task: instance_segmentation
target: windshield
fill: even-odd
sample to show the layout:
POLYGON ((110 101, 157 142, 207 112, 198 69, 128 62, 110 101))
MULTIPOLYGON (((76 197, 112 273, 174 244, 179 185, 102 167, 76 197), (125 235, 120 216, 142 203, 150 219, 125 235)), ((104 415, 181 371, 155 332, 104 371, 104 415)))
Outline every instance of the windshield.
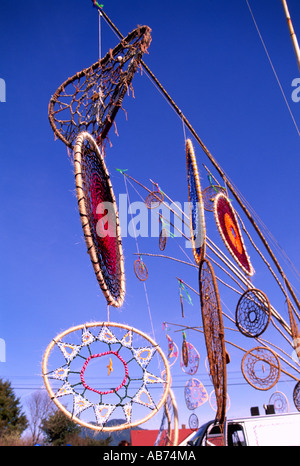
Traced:
POLYGON ((205 424, 203 424, 200 428, 195 434, 189 442, 188 440, 188 445, 193 446, 198 446, 200 443, 208 427, 213 421, 210 421, 205 424))

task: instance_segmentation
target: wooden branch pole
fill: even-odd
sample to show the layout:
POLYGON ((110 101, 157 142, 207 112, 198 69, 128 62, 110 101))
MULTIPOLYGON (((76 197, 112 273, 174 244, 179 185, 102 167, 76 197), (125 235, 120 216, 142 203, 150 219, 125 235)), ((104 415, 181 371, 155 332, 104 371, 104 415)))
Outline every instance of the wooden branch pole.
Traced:
MULTIPOLYGON (((292 287, 283 271, 272 250, 260 229, 253 218, 251 214, 240 198, 234 187, 219 164, 218 163, 200 138, 190 123, 182 112, 146 64, 141 59, 141 64, 167 100, 182 120, 183 122, 190 131, 214 167, 222 178, 228 188, 242 209, 258 235, 273 261, 278 271, 285 283, 298 309, 300 310, 300 303, 292 287)), ((101 9, 104 18, 118 35, 121 39, 124 38, 122 34, 112 22, 104 11, 101 9)))

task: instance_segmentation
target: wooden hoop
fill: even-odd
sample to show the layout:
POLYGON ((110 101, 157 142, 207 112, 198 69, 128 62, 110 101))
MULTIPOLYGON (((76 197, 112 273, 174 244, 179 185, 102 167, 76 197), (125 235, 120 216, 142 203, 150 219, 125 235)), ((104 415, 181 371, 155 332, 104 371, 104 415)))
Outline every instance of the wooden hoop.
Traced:
POLYGON ((86 244, 98 283, 107 301, 108 305, 119 307, 123 304, 125 296, 125 279, 124 262, 121 235, 118 212, 112 185, 110 179, 103 157, 93 137, 88 132, 82 132, 77 136, 74 152, 74 161, 77 197, 80 216, 86 244), (119 272, 119 296, 113 296, 108 284, 105 279, 93 239, 93 236, 89 220, 86 203, 86 196, 84 188, 84 182, 82 172, 82 150, 83 144, 86 140, 90 143, 95 153, 99 160, 99 167, 104 174, 107 182, 109 192, 108 192, 114 211, 116 227, 116 248, 118 259, 117 267, 119 272))
POLYGON ((69 418, 83 427, 85 427, 96 431, 111 432, 128 429, 139 425, 146 422, 156 414, 164 404, 170 389, 171 377, 168 361, 162 350, 152 338, 139 330, 129 326, 122 324, 110 322, 93 322, 75 326, 59 334, 51 341, 44 354, 42 365, 42 374, 45 386, 51 399, 60 410, 69 418), (159 403, 155 407, 150 414, 146 416, 142 419, 137 421, 111 427, 97 426, 81 420, 77 416, 73 416, 60 402, 55 395, 49 382, 47 366, 49 356, 56 343, 69 334, 76 331, 93 327, 104 327, 113 327, 127 330, 137 334, 147 340, 158 352, 163 361, 165 377, 164 380, 164 391, 159 403))
POLYGON ((191 240, 193 249, 193 253, 196 264, 199 265, 201 261, 205 256, 205 237, 206 233, 205 218, 202 194, 198 169, 197 163, 191 139, 187 139, 186 144, 186 154, 187 170, 188 192, 189 195, 190 225, 191 240), (197 199, 197 205, 195 206, 192 198, 191 187, 191 182, 189 170, 189 163, 191 163, 192 169, 192 173, 194 181, 197 199), (193 205, 196 212, 198 219, 198 230, 199 231, 195 232, 193 222, 192 213, 193 205), (201 242, 200 246, 196 246, 195 240, 195 236, 201 236, 197 239, 201 242))

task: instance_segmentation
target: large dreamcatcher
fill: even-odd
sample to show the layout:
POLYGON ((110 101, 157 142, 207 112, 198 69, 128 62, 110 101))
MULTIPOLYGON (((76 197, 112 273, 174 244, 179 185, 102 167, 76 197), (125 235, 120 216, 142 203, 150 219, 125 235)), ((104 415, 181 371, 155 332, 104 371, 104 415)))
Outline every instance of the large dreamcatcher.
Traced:
POLYGON ((143 55, 151 44, 151 29, 144 25, 134 30, 115 47, 111 50, 101 59, 88 68, 81 71, 66 80, 57 90, 51 98, 49 105, 49 118, 51 126, 56 136, 62 140, 68 147, 73 148, 77 136, 83 131, 89 132, 99 144, 102 144, 115 120, 116 114, 121 107, 124 96, 131 86, 133 77, 139 66, 143 55))
POLYGON ((121 235, 117 207, 110 178, 104 161, 104 157, 92 136, 88 132, 83 132, 76 138, 74 153, 75 178, 79 212, 88 252, 90 256, 98 282, 106 298, 108 304, 119 308, 123 304, 125 293, 125 277, 121 235))
POLYGON ((191 239, 194 257, 196 263, 199 264, 205 255, 205 233, 206 235, 205 219, 200 180, 197 163, 192 143, 190 139, 187 139, 186 144, 187 179, 188 181, 189 206, 190 212, 190 223, 191 239))
POLYGON ((206 258, 201 263, 199 269, 199 278, 200 298, 203 326, 208 359, 209 363, 210 375, 212 379, 216 395, 217 405, 216 420, 221 426, 224 423, 226 410, 227 386, 226 355, 224 332, 223 319, 218 289, 216 279, 212 265, 206 258))
POLYGON ((95 430, 109 432, 125 429, 136 426, 152 418, 164 404, 170 388, 170 371, 166 357, 158 345, 148 336, 142 332, 131 327, 120 324, 108 322, 91 323, 74 327, 62 333, 52 340, 45 352, 42 366, 44 382, 50 397, 53 401, 68 417, 82 426, 95 430), (112 414, 125 417, 124 425, 106 425, 112 414), (165 373, 163 377, 158 372, 157 366, 165 373))
POLYGON ((236 214, 230 200, 221 192, 217 194, 214 200, 214 212, 217 225, 221 236, 230 253, 244 272, 251 277, 255 273, 248 255, 246 249, 236 214))

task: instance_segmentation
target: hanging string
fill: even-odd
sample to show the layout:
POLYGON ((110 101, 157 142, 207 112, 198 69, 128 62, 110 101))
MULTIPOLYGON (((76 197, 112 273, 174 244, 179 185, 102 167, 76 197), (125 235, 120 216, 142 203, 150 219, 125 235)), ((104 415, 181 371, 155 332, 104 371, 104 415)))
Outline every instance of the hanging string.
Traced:
POLYGON ((100 61, 102 57, 101 50, 101 20, 102 14, 100 10, 98 10, 99 14, 99 61, 100 61))
POLYGON ((280 89, 291 117, 296 128, 298 134, 300 137, 300 132, 296 122, 293 114, 289 105, 280 81, 274 67, 266 46, 254 17, 254 15, 250 6, 248 0, 246 0, 247 5, 251 15, 253 21, 260 39, 266 54, 269 62, 280 89))
MULTIPOLYGON (((138 243, 136 231, 132 213, 131 206, 128 189, 127 182, 127 178, 128 177, 124 176, 124 180, 127 197, 129 205, 129 209, 132 223, 134 231, 134 235, 136 244, 137 252, 139 256, 140 260, 141 258, 138 243)), ((149 300, 146 286, 145 282, 143 282, 148 311, 152 330, 153 337, 156 342, 156 340, 154 328, 152 317, 149 300)), ((117 170, 120 171, 122 174, 122 170, 117 170)))

